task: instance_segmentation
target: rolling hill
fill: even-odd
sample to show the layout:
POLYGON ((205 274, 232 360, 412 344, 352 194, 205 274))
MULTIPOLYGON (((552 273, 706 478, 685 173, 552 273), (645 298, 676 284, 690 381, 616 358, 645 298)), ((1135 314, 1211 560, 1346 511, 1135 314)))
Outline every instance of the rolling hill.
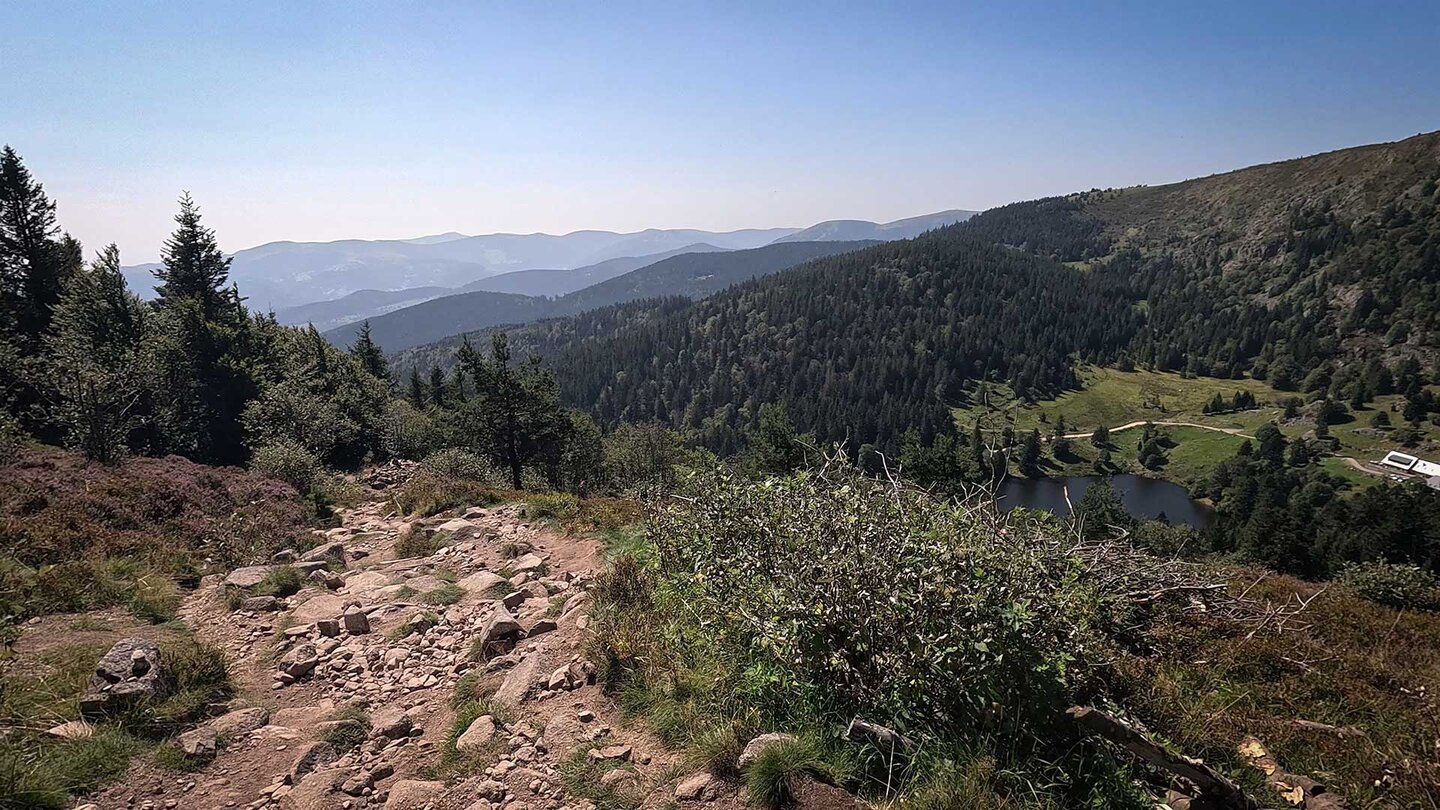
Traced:
POLYGON ((912 238, 927 231, 964 221, 978 212, 955 209, 881 224, 863 220, 833 220, 820 223, 792 234, 778 238, 775 243, 811 241, 857 241, 861 240, 890 241, 912 238))
MULTIPOLYGON (((789 243, 739 251, 681 254, 555 299, 508 295, 485 291, 446 296, 370 319, 372 337, 388 351, 395 351, 486 327, 568 315, 611 304, 648 297, 673 296, 702 297, 748 279, 774 273, 815 258, 857 249, 867 243, 820 242, 816 243, 789 243)), ((324 336, 340 346, 350 344, 358 332, 359 324, 353 323, 326 332, 324 336)))
MULTIPOLYGON (((897 450, 905 431, 914 427, 920 440, 953 430, 949 409, 965 402, 977 379, 1004 383, 1024 398, 1048 398, 1079 385, 1076 363, 1179 371, 1216 381, 1249 376, 1284 391, 1354 403, 1394 391, 1416 390, 1440 359, 1440 132, 1396 142, 1355 148, 1161 186, 1089 192, 1004 206, 923 236, 820 259, 786 273, 751 281, 698 301, 672 299, 624 304, 512 330, 514 342, 548 357, 568 403, 590 409, 603 420, 662 421, 686 430, 720 451, 733 449, 764 403, 783 402, 798 428, 825 440, 897 450)), ((443 360, 450 348, 444 344, 416 348, 398 360, 443 360)))

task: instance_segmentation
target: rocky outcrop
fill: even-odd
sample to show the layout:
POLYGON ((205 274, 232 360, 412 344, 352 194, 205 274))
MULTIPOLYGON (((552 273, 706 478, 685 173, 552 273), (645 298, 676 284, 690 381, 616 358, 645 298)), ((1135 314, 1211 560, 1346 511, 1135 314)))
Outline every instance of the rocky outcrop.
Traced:
POLYGON ((145 702, 162 699, 168 695, 170 686, 164 669, 159 646, 153 641, 128 637, 118 642, 98 661, 87 690, 80 700, 80 711, 83 717, 91 718, 104 716, 145 702))

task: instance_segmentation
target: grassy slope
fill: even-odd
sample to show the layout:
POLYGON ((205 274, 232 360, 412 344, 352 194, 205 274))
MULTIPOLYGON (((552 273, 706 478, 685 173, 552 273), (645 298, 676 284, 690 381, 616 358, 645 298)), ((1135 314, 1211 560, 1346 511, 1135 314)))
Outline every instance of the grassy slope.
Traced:
MULTIPOLYGON (((1258 380, 1222 380, 1210 378, 1186 378, 1179 374, 1090 367, 1081 372, 1084 389, 1030 405, 1019 404, 1006 388, 990 387, 989 408, 975 405, 954 410, 959 429, 969 431, 979 415, 985 430, 999 430, 1005 423, 1013 424, 1018 434, 1035 428, 1048 437, 1057 419, 1063 416, 1069 433, 1087 433, 1101 425, 1113 427, 1139 420, 1182 422, 1235 430, 1251 435, 1264 424, 1275 421, 1289 438, 1299 437, 1314 428, 1313 421, 1303 418, 1285 421, 1279 403, 1295 393, 1279 391, 1258 380), (1257 410, 1207 416, 1202 409, 1217 392, 1227 398, 1242 389, 1251 392, 1262 405, 1257 410)), ((1155 475, 1183 483, 1194 480, 1216 463, 1234 454, 1242 438, 1192 427, 1165 427, 1164 431, 1177 445, 1169 450, 1170 463, 1155 475)), ((1404 449, 1391 438, 1394 432, 1369 428, 1371 416, 1378 410, 1390 410, 1393 424, 1403 424, 1396 409, 1404 402, 1402 396, 1381 396, 1346 422, 1330 427, 1331 434, 1341 442, 1337 455, 1366 460, 1379 459, 1387 450, 1404 449)), ((1097 453, 1086 440, 1072 440, 1072 454, 1050 469, 1052 473, 1088 473, 1097 453)), ((1139 431, 1114 433, 1112 461, 1135 472, 1144 472, 1135 463, 1139 431)), ((1374 485, 1379 480, 1348 467, 1340 458, 1326 458, 1323 463, 1328 471, 1362 486, 1374 485)), ((1434 453, 1440 445, 1440 428, 1423 422, 1418 453, 1434 453)))

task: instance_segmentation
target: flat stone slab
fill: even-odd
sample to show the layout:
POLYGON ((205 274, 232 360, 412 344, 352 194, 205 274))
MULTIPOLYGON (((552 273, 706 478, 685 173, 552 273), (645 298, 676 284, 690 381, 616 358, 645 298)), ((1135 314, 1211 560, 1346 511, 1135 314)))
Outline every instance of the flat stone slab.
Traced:
POLYGON ((276 566, 268 565, 259 565, 239 568, 231 572, 225 579, 225 584, 233 587, 250 588, 257 586, 274 570, 276 566))
POLYGON ((299 623, 313 623, 323 619, 336 619, 343 614, 347 602, 353 601, 349 598, 332 594, 316 594, 297 607, 292 613, 292 618, 299 623))

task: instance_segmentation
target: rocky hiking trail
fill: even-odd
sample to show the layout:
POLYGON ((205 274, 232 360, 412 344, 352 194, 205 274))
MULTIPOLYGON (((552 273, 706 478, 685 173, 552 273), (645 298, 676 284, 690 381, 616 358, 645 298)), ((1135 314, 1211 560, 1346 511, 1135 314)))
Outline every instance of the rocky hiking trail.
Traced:
POLYGON ((595 668, 587 659, 587 590, 602 569, 602 544, 524 520, 519 504, 464 509, 417 521, 397 515, 382 491, 342 514, 342 526, 321 532, 317 548, 293 558, 283 551, 275 565, 250 567, 206 578, 182 606, 182 619, 198 639, 225 651, 237 695, 208 721, 180 736, 181 750, 207 764, 191 771, 168 770, 141 756, 119 783, 85 799, 90 808, 250 808, 430 810, 552 810, 700 804, 716 807, 745 806, 738 787, 684 765, 682 757, 657 742, 640 721, 626 721, 595 679, 595 668), (305 575, 303 588, 288 597, 244 595, 283 564, 305 575), (468 708, 465 731, 447 754, 447 738, 457 726, 457 689, 483 701, 468 708), (398 547, 433 552, 419 556, 398 556, 398 547))

